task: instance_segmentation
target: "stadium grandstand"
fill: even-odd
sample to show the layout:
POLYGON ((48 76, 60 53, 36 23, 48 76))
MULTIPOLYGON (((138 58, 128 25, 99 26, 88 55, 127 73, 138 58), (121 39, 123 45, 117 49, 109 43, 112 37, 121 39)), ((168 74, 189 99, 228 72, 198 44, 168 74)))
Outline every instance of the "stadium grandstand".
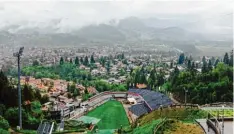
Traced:
POLYGON ((140 95, 144 101, 138 102, 138 104, 134 105, 132 105, 129 109, 131 112, 137 116, 140 116, 146 113, 148 113, 153 110, 160 108, 160 106, 167 106, 172 104, 172 101, 167 96, 163 94, 158 92, 145 89, 129 89, 128 92, 128 94, 134 95, 139 97, 140 95))

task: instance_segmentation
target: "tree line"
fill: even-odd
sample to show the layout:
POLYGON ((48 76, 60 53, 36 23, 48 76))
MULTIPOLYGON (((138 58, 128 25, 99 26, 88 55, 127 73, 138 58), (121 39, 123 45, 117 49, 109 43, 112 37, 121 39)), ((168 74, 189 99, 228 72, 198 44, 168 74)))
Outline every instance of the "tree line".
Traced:
MULTIPOLYGON (((45 115, 41 110, 41 104, 42 104, 49 101, 49 99, 47 95, 42 96, 39 90, 37 89, 31 89, 33 88, 26 83, 22 86, 21 85, 22 93, 22 116, 23 124, 24 128, 36 129, 38 126, 40 122, 45 116, 45 115)), ((0 118, 4 118, 8 121, 11 126, 16 126, 18 122, 18 96, 17 87, 13 80, 9 80, 6 76, 1 70, 0 73, 0 118)), ((0 123, 1 125, 1 121, 0 119, 0 123)))
MULTIPOLYGON (((224 62, 222 62, 217 59, 214 63, 211 59, 207 61, 203 56, 202 61, 202 71, 201 73, 194 69, 193 64, 190 68, 188 64, 188 66, 186 70, 180 72, 177 67, 174 70, 165 86, 167 89, 167 91, 172 92, 176 98, 184 102, 185 92, 187 90, 188 97, 187 98, 189 103, 207 104, 205 103, 219 102, 228 101, 229 102, 233 100, 233 90, 232 92, 233 86, 233 51, 231 51, 230 56, 230 58, 226 52, 222 61, 224 62)), ((180 57, 179 60, 180 62, 180 57)))

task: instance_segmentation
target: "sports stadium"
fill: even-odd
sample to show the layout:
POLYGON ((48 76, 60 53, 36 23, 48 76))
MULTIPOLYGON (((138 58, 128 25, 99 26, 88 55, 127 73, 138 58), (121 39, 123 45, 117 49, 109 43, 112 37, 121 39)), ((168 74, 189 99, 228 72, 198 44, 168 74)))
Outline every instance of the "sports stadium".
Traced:
MULTIPOLYGON (((80 106, 73 111, 67 114, 66 118, 59 123, 57 127, 61 133, 76 132, 81 132, 99 134, 114 134, 125 133, 134 134, 163 133, 182 134, 180 133, 189 134, 194 131, 194 134, 200 134, 204 133, 211 134, 224 132, 220 125, 221 117, 215 117, 217 113, 223 113, 220 110, 219 105, 214 105, 181 104, 176 101, 172 98, 160 92, 147 89, 131 88, 126 92, 115 92, 107 91, 96 94, 87 100, 80 103, 80 106), (218 112, 212 109, 212 107, 219 108, 218 112)), ((225 129, 229 130, 233 125, 230 116, 230 111, 225 111, 225 129)), ((44 131, 47 125, 41 123, 38 129, 44 131)), ((230 107, 229 104, 225 104, 226 108, 230 107)))
POLYGON ((75 120, 82 121, 86 123, 92 123, 95 130, 98 130, 98 133, 112 133, 116 130, 123 127, 128 126, 136 121, 136 119, 145 114, 149 113, 154 110, 158 109, 161 107, 166 107, 174 103, 165 95, 159 92, 149 90, 145 89, 133 89, 133 88, 128 90, 128 92, 103 92, 92 97, 86 101, 81 104, 84 110, 75 116, 74 116, 69 119, 75 120))

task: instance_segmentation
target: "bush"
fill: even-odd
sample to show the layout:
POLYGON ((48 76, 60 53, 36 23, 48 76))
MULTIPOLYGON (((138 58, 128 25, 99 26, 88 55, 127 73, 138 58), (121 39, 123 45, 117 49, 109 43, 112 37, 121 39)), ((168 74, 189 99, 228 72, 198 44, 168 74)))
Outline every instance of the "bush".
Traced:
POLYGON ((82 121, 72 120, 68 120, 70 121, 66 121, 64 122, 64 126, 65 130, 76 130, 76 128, 82 129, 81 128, 85 129, 85 128, 89 127, 89 124, 83 123, 82 121))
POLYGON ((1 128, 0 129, 0 134, 10 134, 8 131, 1 128))
POLYGON ((0 128, 7 130, 10 128, 8 121, 6 120, 1 116, 0 117, 0 128))
POLYGON ((43 104, 45 104, 43 103, 49 102, 49 97, 46 93, 46 95, 43 95, 40 101, 42 105, 43 104))
MULTIPOLYGON (((7 111, 5 113, 5 117, 9 122, 12 126, 14 126, 18 125, 18 108, 11 108, 7 109, 7 111)), ((23 108, 22 111, 22 116, 24 121, 26 118, 26 114, 23 108)))
POLYGON ((1 104, 0 105, 0 115, 2 115, 3 117, 5 110, 6 110, 5 105, 1 104))
MULTIPOLYGON (((25 134, 36 134, 38 133, 34 130, 21 130, 17 132, 19 132, 25 134)), ((1 133, 0 132, 0 134, 1 134, 1 133)))

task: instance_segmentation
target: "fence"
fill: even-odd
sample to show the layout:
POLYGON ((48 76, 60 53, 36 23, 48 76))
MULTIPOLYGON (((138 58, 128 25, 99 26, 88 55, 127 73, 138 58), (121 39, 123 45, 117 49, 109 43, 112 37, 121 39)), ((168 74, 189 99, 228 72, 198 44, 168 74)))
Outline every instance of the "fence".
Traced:
POLYGON ((208 116, 207 123, 208 127, 211 127, 216 133, 217 134, 221 134, 221 127, 218 120, 217 121, 217 117, 216 119, 212 114, 208 112, 208 116))

